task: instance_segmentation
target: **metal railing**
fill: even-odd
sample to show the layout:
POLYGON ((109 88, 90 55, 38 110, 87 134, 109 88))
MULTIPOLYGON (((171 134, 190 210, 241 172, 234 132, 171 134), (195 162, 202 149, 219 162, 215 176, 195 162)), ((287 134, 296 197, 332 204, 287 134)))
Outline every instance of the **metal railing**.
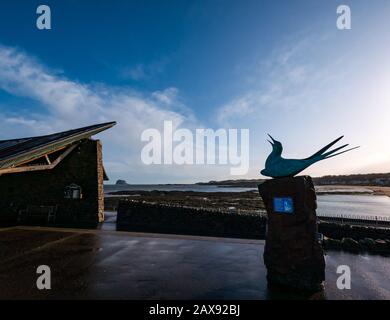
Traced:
POLYGON ((364 215, 342 214, 321 214, 317 214, 319 219, 324 221, 331 222, 350 224, 368 225, 385 226, 390 226, 390 217, 385 216, 369 215, 364 215))

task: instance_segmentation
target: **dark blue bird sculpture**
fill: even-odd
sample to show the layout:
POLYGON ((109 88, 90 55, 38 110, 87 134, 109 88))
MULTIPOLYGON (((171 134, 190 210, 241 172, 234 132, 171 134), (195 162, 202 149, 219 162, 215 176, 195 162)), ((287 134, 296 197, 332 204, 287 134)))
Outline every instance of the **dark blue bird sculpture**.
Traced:
POLYGON ((283 149, 282 144, 278 141, 274 139, 268 134, 272 141, 268 140, 272 146, 272 151, 270 155, 266 158, 265 168, 261 172, 262 175, 271 177, 276 178, 286 177, 290 177, 294 176, 308 167, 313 164, 321 160, 327 159, 354 149, 359 148, 357 147, 351 148, 337 153, 335 153, 349 145, 347 144, 343 145, 332 150, 326 151, 344 137, 342 136, 333 141, 309 157, 304 159, 285 159, 281 156, 283 149))

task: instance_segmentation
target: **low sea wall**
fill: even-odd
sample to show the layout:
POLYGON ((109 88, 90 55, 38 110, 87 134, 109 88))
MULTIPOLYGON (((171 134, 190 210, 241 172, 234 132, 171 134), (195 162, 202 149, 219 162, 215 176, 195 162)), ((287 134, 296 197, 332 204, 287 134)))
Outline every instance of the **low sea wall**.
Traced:
POLYGON ((123 200, 119 202, 117 220, 117 229, 121 230, 164 233, 187 234, 196 235, 264 239, 266 227, 266 216, 255 213, 246 212, 234 213, 216 210, 209 210, 202 208, 194 208, 179 206, 166 206, 160 204, 123 200))
POLYGON ((365 238, 382 239, 390 239, 390 228, 380 228, 369 226, 361 226, 337 223, 333 223, 325 222, 321 221, 319 225, 319 232, 330 238, 337 239, 348 238, 352 238, 358 241, 365 238))
MULTIPOLYGON (((118 205, 117 229, 129 231, 182 234, 260 239, 265 239, 267 220, 266 215, 255 211, 242 211, 231 212, 224 210, 178 206, 172 206, 133 200, 121 200, 118 205)), ((320 221, 317 230, 325 236, 324 247, 328 249, 345 250, 354 252, 363 251, 386 253, 390 253, 390 229, 343 224, 320 221)))

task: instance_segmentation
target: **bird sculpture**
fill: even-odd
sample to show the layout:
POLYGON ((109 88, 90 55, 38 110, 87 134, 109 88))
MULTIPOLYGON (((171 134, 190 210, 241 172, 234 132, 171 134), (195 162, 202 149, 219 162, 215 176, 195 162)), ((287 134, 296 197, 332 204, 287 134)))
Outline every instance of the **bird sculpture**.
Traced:
POLYGON ((309 157, 304 159, 285 159, 281 156, 283 149, 281 142, 278 141, 268 134, 272 141, 268 140, 272 146, 272 151, 266 160, 265 164, 265 168, 261 172, 262 175, 271 177, 276 178, 288 177, 292 177, 299 173, 311 165, 321 160, 327 159, 346 152, 347 152, 360 147, 355 147, 336 153, 340 150, 349 145, 347 144, 343 145, 332 150, 326 151, 335 144, 345 136, 342 136, 333 141, 309 157))

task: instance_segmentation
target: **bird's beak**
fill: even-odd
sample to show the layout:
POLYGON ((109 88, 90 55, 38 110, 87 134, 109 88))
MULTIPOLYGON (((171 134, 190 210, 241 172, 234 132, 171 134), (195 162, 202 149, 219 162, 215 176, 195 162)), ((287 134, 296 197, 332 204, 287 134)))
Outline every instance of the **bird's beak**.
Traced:
POLYGON ((271 138, 272 142, 269 140, 268 141, 272 144, 270 145, 274 145, 275 141, 271 135, 270 134, 266 134, 271 138))

